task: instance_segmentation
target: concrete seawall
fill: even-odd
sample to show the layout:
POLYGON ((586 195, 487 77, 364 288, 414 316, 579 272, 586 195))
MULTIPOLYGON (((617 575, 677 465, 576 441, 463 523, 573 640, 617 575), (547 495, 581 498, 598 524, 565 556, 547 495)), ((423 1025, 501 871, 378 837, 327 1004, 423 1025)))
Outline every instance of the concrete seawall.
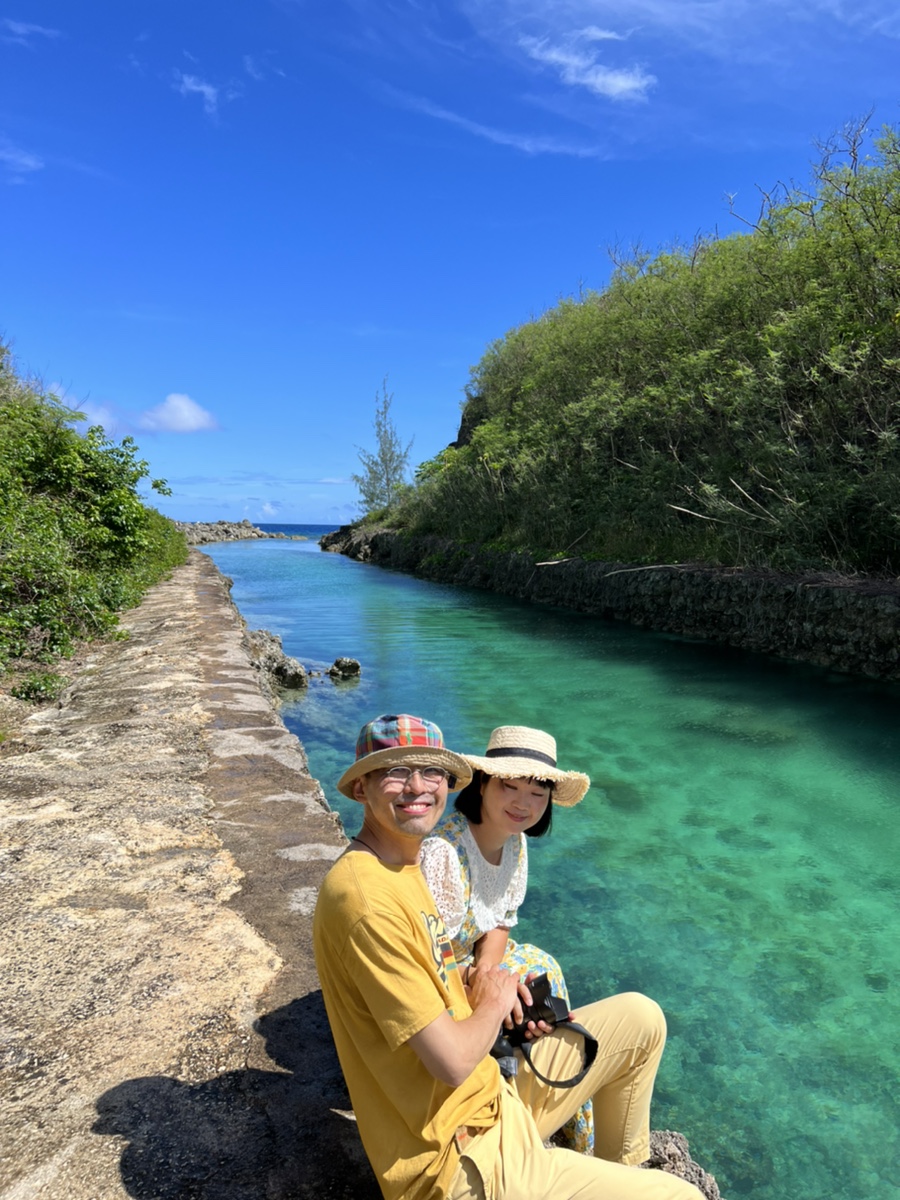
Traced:
POLYGON ((817 574, 792 576, 764 570, 683 565, 638 566, 573 559, 541 563, 525 553, 499 551, 476 545, 462 545, 442 538, 389 531, 374 531, 348 526, 322 539, 322 547, 374 564, 409 572, 437 582, 476 587, 521 599, 624 622, 649 629, 723 643, 730 646, 884 680, 900 681, 900 581, 842 577, 817 574))
POLYGON ((364 1157, 327 1028, 311 954, 311 914, 319 882, 346 840, 309 771, 303 749, 267 703, 241 643, 242 625, 224 581, 208 557, 192 550, 190 560, 121 621, 129 637, 101 647, 84 662, 59 706, 34 712, 3 744, 0 760, 0 859, 4 867, 0 909, 4 931, 0 1095, 4 1148, 0 1168, 0 1200, 110 1200, 121 1197, 221 1200, 367 1199, 380 1194, 364 1157))

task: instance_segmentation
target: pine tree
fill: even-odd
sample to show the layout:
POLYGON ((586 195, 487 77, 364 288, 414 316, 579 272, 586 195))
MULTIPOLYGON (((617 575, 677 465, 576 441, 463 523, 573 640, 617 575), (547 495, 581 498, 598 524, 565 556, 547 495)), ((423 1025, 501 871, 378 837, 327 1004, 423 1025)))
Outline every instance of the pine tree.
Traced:
POLYGON ((358 447, 358 457, 363 467, 363 473, 350 476, 360 491, 362 507, 366 513, 390 507, 398 498, 405 484, 412 439, 404 447, 390 415, 393 394, 387 392, 387 379, 383 382, 381 396, 377 392, 374 425, 377 447, 374 453, 358 447))

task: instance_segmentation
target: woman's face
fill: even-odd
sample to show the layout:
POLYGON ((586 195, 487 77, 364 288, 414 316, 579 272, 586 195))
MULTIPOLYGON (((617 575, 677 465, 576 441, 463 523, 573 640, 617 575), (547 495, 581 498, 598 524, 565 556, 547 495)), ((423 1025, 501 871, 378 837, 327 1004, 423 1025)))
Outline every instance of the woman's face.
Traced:
POLYGON ((540 819, 550 801, 550 790, 536 782, 525 778, 507 779, 489 776, 482 785, 482 823, 508 836, 514 833, 521 833, 535 825, 540 819))

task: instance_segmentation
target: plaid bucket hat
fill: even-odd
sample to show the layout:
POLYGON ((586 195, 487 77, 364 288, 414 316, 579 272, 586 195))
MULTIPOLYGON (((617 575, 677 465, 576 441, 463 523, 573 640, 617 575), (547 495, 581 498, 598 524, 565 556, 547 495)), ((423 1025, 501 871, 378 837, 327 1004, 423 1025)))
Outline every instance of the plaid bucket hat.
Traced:
POLYGON ((356 758, 354 764, 345 771, 338 782, 338 790, 348 798, 353 799, 352 786, 355 780, 372 771, 397 766, 437 766, 446 768, 456 778, 450 791, 456 791, 464 787, 471 781, 472 771, 466 759, 445 747, 441 730, 437 725, 422 718, 405 714, 395 715, 381 715, 361 727, 356 744, 356 758))
POLYGON ((524 778, 546 779, 554 783, 552 798, 554 804, 567 807, 578 804, 590 788, 590 779, 586 774, 558 769, 556 741, 550 734, 532 728, 519 726, 501 726, 493 730, 484 756, 465 755, 470 766, 488 775, 509 779, 524 778))

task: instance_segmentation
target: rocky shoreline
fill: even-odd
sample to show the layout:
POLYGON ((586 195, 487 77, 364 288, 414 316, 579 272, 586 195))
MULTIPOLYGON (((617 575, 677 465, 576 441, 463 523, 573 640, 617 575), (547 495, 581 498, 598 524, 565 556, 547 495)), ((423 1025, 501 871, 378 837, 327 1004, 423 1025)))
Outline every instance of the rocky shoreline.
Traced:
MULTIPOLYGON (((31 713, 0 739, 0 860, 5 868, 0 910, 5 934, 0 1058, 5 1068, 0 1086, 5 1152, 0 1161, 0 1200, 304 1200, 376 1200, 381 1195, 361 1147, 324 1013, 311 951, 311 919, 319 884, 347 839, 309 770, 302 746, 284 727, 262 686, 262 668, 251 663, 245 628, 224 579, 207 556, 198 551, 121 620, 126 637, 90 649, 58 704, 31 713)), ((692 1161, 680 1134, 654 1133, 652 1166, 702 1182, 709 1200, 719 1198, 715 1182, 692 1161)), ((21 708, 0 713, 8 726, 21 708)))
POLYGON ((734 647, 888 681, 900 681, 900 581, 841 577, 827 574, 787 575, 762 570, 684 565, 639 566, 583 560, 576 558, 538 562, 533 556, 394 531, 361 529, 351 524, 321 538, 322 548, 440 582, 477 587, 522 599, 628 623, 653 630, 718 642, 734 647))
POLYGON ((282 532, 265 531, 255 526, 249 520, 245 519, 239 522, 220 520, 213 522, 174 522, 177 529, 184 534, 189 545, 194 546, 217 542, 259 539, 296 540, 307 541, 307 536, 297 534, 289 535, 282 532))

